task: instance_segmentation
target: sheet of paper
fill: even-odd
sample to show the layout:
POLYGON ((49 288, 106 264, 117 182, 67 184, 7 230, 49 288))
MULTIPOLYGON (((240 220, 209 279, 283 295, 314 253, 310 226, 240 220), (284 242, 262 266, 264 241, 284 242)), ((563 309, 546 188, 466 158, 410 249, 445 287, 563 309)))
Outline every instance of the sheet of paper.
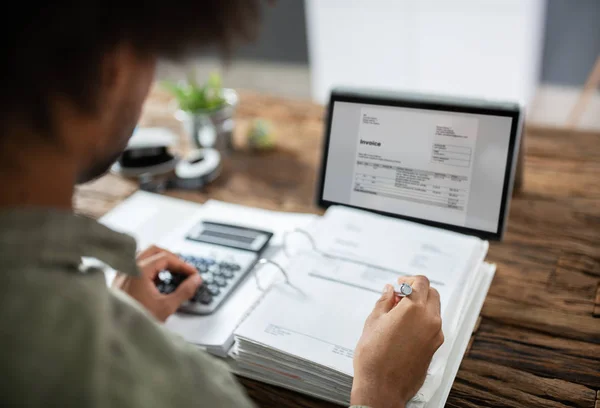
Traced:
POLYGON ((100 218, 99 222, 117 231, 132 235, 136 240, 139 248, 144 248, 155 243, 187 219, 194 216, 202 206, 196 203, 172 198, 157 194, 141 191, 137 191, 104 216, 100 218))
POLYGON ((434 357, 429 372, 433 375, 444 369, 446 359, 451 350, 459 323, 463 318, 477 282, 477 273, 487 250, 487 243, 479 239, 403 221, 390 219, 344 207, 331 207, 323 217, 308 227, 309 232, 314 238, 318 251, 305 250, 290 262, 289 273, 291 285, 278 285, 268 292, 236 332, 236 336, 271 347, 351 376, 353 351, 362 331, 363 324, 378 298, 385 283, 394 283, 398 276, 422 274, 428 276, 433 286, 440 292, 443 328, 448 340, 434 357))
POLYGON ((341 206, 331 206, 323 217, 313 225, 311 232, 319 249, 329 254, 387 269, 402 275, 426 275, 431 281, 446 284, 461 277, 465 272, 473 269, 474 263, 482 250, 487 250, 487 243, 477 238, 415 223, 378 215, 341 206))
POLYGON ((320 259, 303 256, 290 265, 289 273, 292 285, 281 284, 273 287, 258 304, 236 331, 236 335, 255 341, 336 370, 349 376, 353 375, 352 360, 355 346, 362 330, 363 323, 373 307, 379 295, 375 293, 333 281, 312 277, 308 274, 320 259))
MULTIPOLYGON (((437 379, 431 379, 420 391, 420 398, 429 400, 412 401, 407 405, 412 408, 418 408, 426 406, 428 408, 439 408, 443 407, 449 393, 482 306, 494 274, 495 266, 487 264, 483 264, 480 269, 480 274, 473 274, 478 277, 476 284, 473 289, 473 296, 469 296, 469 303, 465 311, 460 327, 460 333, 448 358, 448 363, 445 369, 437 379)), ((242 376, 288 388, 339 404, 348 404, 347 396, 342 396, 338 393, 324 387, 318 387, 308 384, 293 370, 282 372, 280 368, 271 371, 263 368, 249 369, 246 364, 240 364, 235 361, 229 361, 232 371, 242 376)))
POLYGON ((455 295, 456 289, 468 286, 468 272, 478 269, 487 251, 488 243, 478 238, 422 225, 402 220, 398 220, 340 206, 334 206, 329 208, 324 216, 310 227, 310 234, 314 237, 318 250, 339 259, 353 260, 357 263, 343 262, 323 262, 318 270, 312 271, 311 275, 338 282, 344 282, 379 294, 386 283, 394 283, 398 276, 417 275, 425 275, 440 293, 442 306, 442 314, 447 316, 444 329, 449 332, 455 329, 459 317, 444 313, 456 310, 464 299, 455 295))
POLYGON ((446 401, 468 345, 475 326, 494 276, 496 268, 494 264, 484 263, 480 269, 476 283, 472 290, 473 296, 469 296, 469 301, 464 314, 451 351, 446 359, 446 364, 443 372, 439 373, 439 377, 428 384, 427 389, 423 389, 422 392, 427 399, 426 408, 441 408, 445 406, 446 401))
MULTIPOLYGON (((295 258, 289 268, 291 285, 278 285, 272 288, 258 304, 237 331, 236 335, 291 353, 352 376, 352 363, 353 351, 362 331, 363 324, 380 295, 381 290, 375 290, 371 280, 362 277, 358 266, 334 260, 327 260, 317 255, 306 254, 295 258)), ((443 315, 443 320, 460 321, 464 314, 465 310, 450 310, 451 297, 440 286, 442 309, 449 311, 443 315)), ((429 371, 435 372, 444 367, 444 360, 449 352, 455 331, 449 328, 445 330, 448 339, 447 350, 436 354, 429 371)))

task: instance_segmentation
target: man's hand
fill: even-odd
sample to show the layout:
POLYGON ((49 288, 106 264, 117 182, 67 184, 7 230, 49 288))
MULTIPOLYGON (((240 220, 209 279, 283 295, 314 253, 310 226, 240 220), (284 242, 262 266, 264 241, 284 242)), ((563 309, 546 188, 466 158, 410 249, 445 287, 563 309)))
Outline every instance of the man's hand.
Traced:
POLYGON ((399 283, 405 282, 411 284, 413 290, 412 294, 398 301, 391 285, 387 285, 382 296, 378 301, 365 323, 362 335, 355 350, 354 361, 354 379, 351 398, 352 405, 366 405, 373 408, 402 407, 414 396, 424 382, 427 370, 434 353, 442 344, 444 340, 441 328, 440 305, 439 293, 430 286, 428 279, 422 276, 411 278, 399 278, 399 283))
POLYGON ((139 302, 153 315, 160 321, 163 322, 178 309, 181 304, 192 297, 201 283, 201 278, 196 269, 183 261, 174 254, 158 247, 152 246, 138 255, 137 262, 142 276, 136 277, 121 275, 116 277, 113 285, 121 289, 139 302), (165 270, 175 273, 182 273, 189 276, 180 284, 174 292, 166 295, 159 292, 154 282, 159 272, 165 270))

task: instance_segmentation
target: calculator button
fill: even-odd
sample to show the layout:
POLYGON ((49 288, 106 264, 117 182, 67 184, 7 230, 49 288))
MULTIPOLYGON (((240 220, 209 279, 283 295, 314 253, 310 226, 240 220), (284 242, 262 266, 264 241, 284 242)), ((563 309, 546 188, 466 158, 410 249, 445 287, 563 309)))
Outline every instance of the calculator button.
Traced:
POLYGON ((172 277, 170 272, 165 270, 158 273, 158 279, 165 282, 167 281, 171 281, 171 279, 172 277))
POLYGON ((218 273, 220 269, 218 265, 216 264, 214 264, 208 267, 208 271, 212 273, 218 273))
POLYGON ((240 270, 241 269, 240 265, 236 264, 229 264, 229 269, 235 272, 240 270))
POLYGON ((214 275, 210 273, 202 273, 201 276, 203 283, 209 284, 213 283, 214 279, 214 275))
POLYGON ((205 264, 199 264, 194 266, 196 267, 196 268, 199 272, 204 273, 208 271, 208 266, 205 264))
POLYGON ((227 269, 221 269, 219 273, 219 275, 220 275, 226 279, 230 279, 233 278, 233 273, 231 270, 227 269))
POLYGON ((208 291, 202 291, 199 296, 199 297, 198 301, 203 304, 209 304, 211 303, 213 299, 213 295, 208 291))
POLYGON ((220 276, 216 276, 214 279, 214 281, 218 286, 223 287, 227 285, 227 284, 226 280, 222 277, 220 276))
POLYGON ((193 297, 189 301, 196 302, 200 301, 200 299, 203 293, 207 292, 207 285, 206 285, 203 283, 197 290, 193 297))
POLYGON ((186 275, 182 274, 172 274, 171 277, 170 284, 177 286, 186 278, 186 275))
POLYGON ((205 258, 204 261, 206 264, 210 266, 211 265, 215 264, 217 262, 214 259, 210 258, 205 258))
POLYGON ((165 294, 169 294, 173 292, 176 288, 176 287, 174 284, 170 283, 169 284, 165 284, 163 289, 161 292, 165 294))
POLYGON ((220 291, 219 287, 217 285, 211 284, 213 285, 208 285, 207 290, 208 288, 208 292, 213 296, 215 296, 219 295, 220 291))

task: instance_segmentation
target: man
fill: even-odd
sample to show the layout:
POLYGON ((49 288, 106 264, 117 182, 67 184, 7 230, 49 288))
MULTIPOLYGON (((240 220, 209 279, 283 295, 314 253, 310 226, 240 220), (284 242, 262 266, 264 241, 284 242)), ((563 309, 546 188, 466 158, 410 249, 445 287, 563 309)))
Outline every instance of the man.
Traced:
MULTIPOLYGON (((260 16, 260 2, 245 0, 133 2, 129 4, 106 2, 79 3, 32 8, 29 2, 15 3, 3 26, 5 61, 0 68, 4 82, 1 93, 0 252, 3 280, 0 290, 0 362, 2 380, 0 406, 53 407, 245 407, 253 404, 223 364, 167 332, 161 324, 201 283, 195 270, 167 251, 154 247, 137 254, 133 239, 110 230, 92 220, 73 214, 72 199, 75 185, 103 174, 126 146, 152 82, 158 57, 178 57, 214 44, 226 50, 238 40, 250 38, 260 16), (123 273, 119 289, 107 289, 101 270, 79 268, 82 256, 96 257, 123 273), (190 275, 173 294, 160 295, 151 280, 163 268, 190 275)), ((425 277, 408 278, 415 292, 398 302, 388 285, 367 321, 355 354, 351 403, 375 408, 402 407, 420 388, 432 356, 442 342, 439 297, 425 277)))

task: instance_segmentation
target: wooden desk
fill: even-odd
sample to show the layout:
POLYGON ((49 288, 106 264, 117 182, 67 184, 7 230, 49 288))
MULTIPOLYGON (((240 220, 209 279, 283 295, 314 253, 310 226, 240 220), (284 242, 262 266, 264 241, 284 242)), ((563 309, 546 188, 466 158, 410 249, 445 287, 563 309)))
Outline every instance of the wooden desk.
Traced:
MULTIPOLYGON (((578 132, 570 134, 554 130, 528 130, 526 139, 525 176, 522 190, 516 193, 511 206, 507 235, 503 243, 491 243, 488 260, 497 264, 497 272, 479 320, 446 406, 457 407, 600 407, 600 134, 578 132)), ((168 191, 170 196, 201 202, 211 198, 281 211, 319 212, 312 203, 323 128, 323 108, 308 102, 300 102, 244 93, 238 113, 237 137, 242 135, 250 119, 261 116, 270 119, 278 129, 279 149, 275 152, 258 155, 243 151, 237 152, 227 159, 222 176, 203 192, 168 191)), ((98 218, 136 190, 136 184, 113 175, 108 176, 78 189, 75 200, 77 210, 98 218)), ((242 380, 252 398, 262 406, 293 407, 327 407, 333 405, 288 391, 249 380, 242 380)), ((179 127, 165 107, 165 96, 155 93, 145 106, 142 124, 179 127)))

